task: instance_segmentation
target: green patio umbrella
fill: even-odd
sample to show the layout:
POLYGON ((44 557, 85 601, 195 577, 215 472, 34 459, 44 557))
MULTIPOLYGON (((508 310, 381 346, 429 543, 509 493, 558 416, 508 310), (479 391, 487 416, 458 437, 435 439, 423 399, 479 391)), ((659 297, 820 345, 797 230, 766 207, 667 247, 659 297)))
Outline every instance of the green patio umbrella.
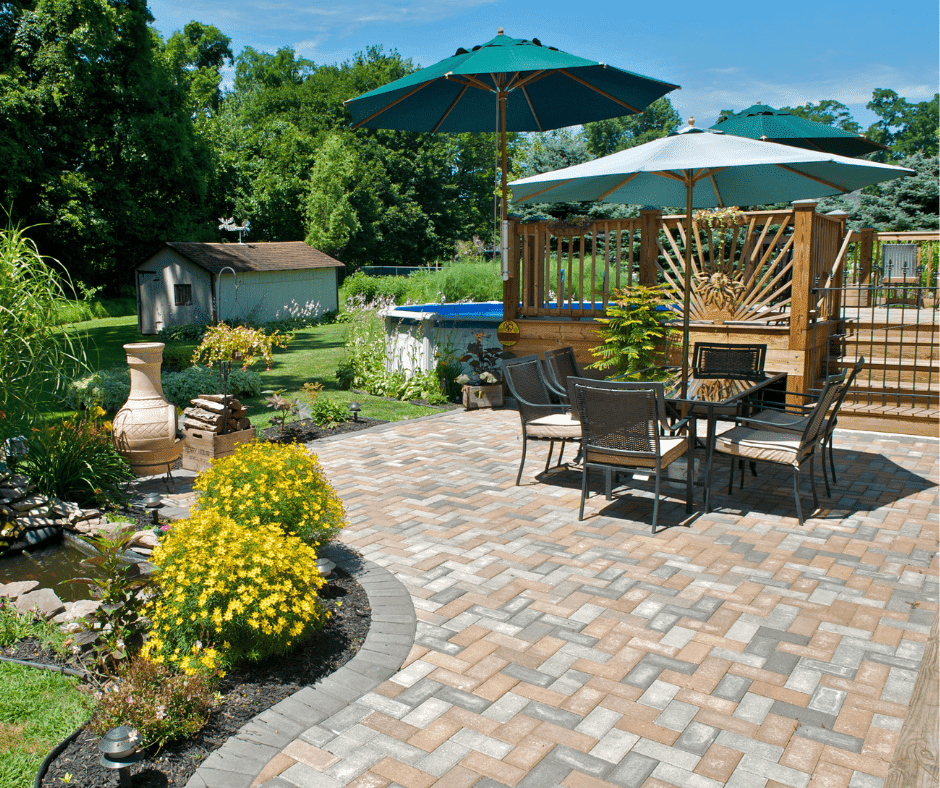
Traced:
POLYGON ((843 156, 856 157, 888 149, 884 146, 867 139, 862 135, 846 131, 840 128, 812 121, 782 110, 758 103, 738 113, 719 120, 711 129, 735 136, 778 143, 843 156))
POLYGON ((460 47, 453 56, 346 102, 353 118, 352 128, 362 127, 425 132, 481 132, 498 130, 501 134, 502 182, 502 218, 506 217, 506 132, 542 131, 641 112, 650 104, 679 86, 569 54, 541 44, 538 39, 527 40, 505 37, 501 27, 497 37, 468 51, 460 47))

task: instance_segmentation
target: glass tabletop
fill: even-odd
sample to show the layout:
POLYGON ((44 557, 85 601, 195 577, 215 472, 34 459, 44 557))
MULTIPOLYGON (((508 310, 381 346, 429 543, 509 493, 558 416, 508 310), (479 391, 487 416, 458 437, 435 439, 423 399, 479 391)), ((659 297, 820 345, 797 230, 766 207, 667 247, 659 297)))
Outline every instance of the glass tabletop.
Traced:
MULTIPOLYGON (((744 398, 786 377, 786 373, 768 372, 760 376, 753 377, 731 376, 688 376, 686 396, 681 398, 681 369, 669 367, 654 371, 644 370, 644 378, 665 384, 665 395, 668 400, 727 405, 744 398)), ((639 376, 625 376, 618 379, 641 381, 639 376)))

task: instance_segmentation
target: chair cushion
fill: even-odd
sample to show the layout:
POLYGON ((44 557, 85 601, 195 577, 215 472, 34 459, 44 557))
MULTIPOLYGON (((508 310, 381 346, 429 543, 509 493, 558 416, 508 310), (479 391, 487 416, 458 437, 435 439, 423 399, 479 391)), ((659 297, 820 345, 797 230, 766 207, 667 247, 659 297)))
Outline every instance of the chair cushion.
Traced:
POLYGON ((525 431, 527 437, 532 438, 565 439, 570 440, 575 439, 580 440, 582 431, 580 422, 573 419, 569 413, 561 413, 547 415, 531 421, 526 424, 525 431))
MULTIPOLYGON (((806 426, 809 420, 809 416, 801 416, 795 413, 789 413, 777 410, 771 410, 763 410, 753 415, 753 418, 765 422, 771 422, 778 425, 786 425, 785 430, 802 433, 806 426)), ((754 425, 754 429, 768 429, 767 425, 754 425)))
POLYGON ((798 466, 800 457, 798 455, 800 444, 800 436, 790 432, 778 432, 771 430, 753 429, 746 427, 737 427, 716 437, 715 449, 721 452, 751 460, 798 466))
MULTIPOLYGON (((628 467, 655 468, 656 463, 654 458, 646 457, 630 457, 603 451, 598 449, 588 448, 585 452, 586 463, 628 467)), ((686 453, 687 441, 685 437, 660 437, 660 449, 662 458, 661 467, 665 467, 686 453)))

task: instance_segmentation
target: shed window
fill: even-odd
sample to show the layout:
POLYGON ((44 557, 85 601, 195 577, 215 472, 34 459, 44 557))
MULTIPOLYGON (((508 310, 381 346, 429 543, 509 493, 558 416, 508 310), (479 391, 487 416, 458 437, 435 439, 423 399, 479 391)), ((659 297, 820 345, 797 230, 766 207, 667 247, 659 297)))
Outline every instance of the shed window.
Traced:
POLYGON ((174 284, 175 304, 178 305, 192 305, 192 284, 174 284))

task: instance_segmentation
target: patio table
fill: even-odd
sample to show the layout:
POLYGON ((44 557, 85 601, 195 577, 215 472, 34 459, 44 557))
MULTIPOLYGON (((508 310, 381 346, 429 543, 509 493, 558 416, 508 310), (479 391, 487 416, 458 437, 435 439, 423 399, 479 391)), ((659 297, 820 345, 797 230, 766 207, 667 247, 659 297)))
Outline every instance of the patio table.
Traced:
POLYGON ((667 381, 666 395, 667 401, 681 416, 693 416, 691 432, 695 433, 697 420, 701 415, 706 419, 707 427, 705 468, 703 476, 705 511, 710 512, 710 484, 712 459, 716 436, 716 424, 719 416, 735 414, 740 404, 757 393, 786 379, 786 373, 767 372, 762 375, 753 377, 729 376, 693 376, 689 380, 685 399, 678 396, 681 389, 680 381, 672 373, 667 381))

